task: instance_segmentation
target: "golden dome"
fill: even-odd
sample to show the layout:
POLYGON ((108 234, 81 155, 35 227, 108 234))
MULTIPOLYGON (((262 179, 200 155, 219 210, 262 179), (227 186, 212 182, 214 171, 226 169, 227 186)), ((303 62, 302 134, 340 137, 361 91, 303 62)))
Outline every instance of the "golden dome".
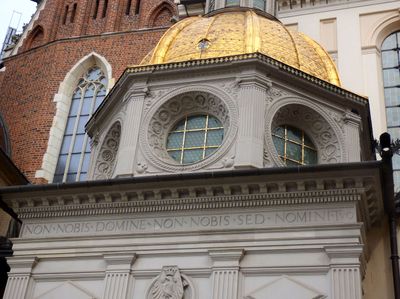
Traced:
POLYGON ((162 37, 155 48, 142 60, 141 65, 158 64, 219 57, 258 52, 333 84, 340 86, 340 80, 334 63, 325 50, 315 41, 303 34, 289 29, 276 20, 272 20, 251 10, 224 11, 207 16, 186 18, 172 26, 162 37))

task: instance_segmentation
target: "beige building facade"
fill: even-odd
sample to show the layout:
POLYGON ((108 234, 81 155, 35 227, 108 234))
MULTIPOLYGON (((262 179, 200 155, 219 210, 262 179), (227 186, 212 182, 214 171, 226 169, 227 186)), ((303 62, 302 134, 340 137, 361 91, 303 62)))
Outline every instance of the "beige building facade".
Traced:
POLYGON ((55 298, 100 299, 295 299, 392 299, 393 295, 388 233, 383 202, 385 196, 382 163, 376 160, 371 139, 387 129, 380 46, 386 37, 399 29, 399 3, 395 1, 300 1, 246 1, 221 1, 206 1, 206 15, 183 19, 168 30, 138 66, 128 67, 119 80, 113 79, 107 59, 94 52, 82 58, 66 77, 58 95, 52 130, 60 133, 48 139, 62 149, 55 152, 53 161, 43 158, 45 167, 37 174, 58 183, 0 189, 0 196, 24 221, 19 237, 12 239, 14 255, 7 260, 11 268, 4 299, 51 299, 55 298), (76 164, 78 175, 86 175, 82 182, 64 183, 71 174, 67 167, 58 172, 57 164, 73 165, 75 143, 86 149, 76 164), (77 111, 86 109, 87 98, 93 111, 84 128, 76 122, 70 135, 59 129, 72 120, 83 118, 77 111), (84 161, 89 161, 87 174, 82 172, 84 161), (286 27, 273 16, 264 12, 275 13, 286 27), (319 41, 326 50, 311 39, 319 41))
MULTIPOLYGON (((286 25, 296 30, 306 33, 325 47, 335 60, 340 76, 343 87, 367 96, 369 100, 374 137, 378 138, 380 134, 388 130, 385 100, 382 57, 381 52, 382 44, 388 36, 400 31, 400 1, 383 1, 375 0, 373 1, 328 1, 332 3, 318 3, 312 4, 306 0, 302 8, 299 1, 290 7, 289 1, 278 1, 277 16, 286 25)), ((372 233, 371 261, 364 280, 365 298, 392 298, 393 294, 384 290, 391 290, 392 284, 389 269, 389 245, 388 240, 381 237, 384 233, 378 229, 378 233, 372 233), (376 285, 386 285, 385 289, 376 285)), ((393 138, 400 138, 400 128, 389 130, 393 138)), ((394 156, 394 169, 398 161, 398 157, 394 156)), ((400 87, 396 94, 398 100, 400 100, 400 87)), ((395 179, 398 185, 398 176, 395 171, 395 179)), ((383 232, 389 229, 382 227, 383 232)))

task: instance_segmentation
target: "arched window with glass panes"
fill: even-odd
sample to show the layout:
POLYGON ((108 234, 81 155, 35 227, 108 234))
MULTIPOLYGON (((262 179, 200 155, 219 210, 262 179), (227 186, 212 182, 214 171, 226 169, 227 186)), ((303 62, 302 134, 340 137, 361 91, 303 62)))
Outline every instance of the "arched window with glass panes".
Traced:
MULTIPOLYGON (((400 31, 397 31, 388 36, 384 41, 381 48, 383 75, 383 81, 385 101, 387 124, 388 131, 391 135, 393 139, 400 139, 400 31)), ((394 179, 395 189, 400 192, 400 155, 394 155, 393 160, 394 179)))
POLYGON ((70 182, 86 180, 89 166, 90 156, 90 147, 89 138, 85 131, 85 125, 94 112, 102 102, 106 94, 107 79, 102 71, 99 67, 93 67, 79 79, 78 85, 73 94, 62 143, 54 176, 53 182, 70 182))

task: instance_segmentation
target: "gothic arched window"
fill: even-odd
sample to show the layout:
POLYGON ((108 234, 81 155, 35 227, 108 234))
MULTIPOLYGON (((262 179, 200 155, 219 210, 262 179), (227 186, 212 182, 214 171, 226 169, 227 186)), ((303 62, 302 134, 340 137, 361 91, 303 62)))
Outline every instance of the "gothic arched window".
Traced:
MULTIPOLYGON (((400 30, 388 36, 384 41, 381 48, 383 75, 383 81, 385 101, 387 124, 388 131, 391 135, 393 139, 400 139, 400 30)), ((394 155, 393 159, 394 181, 396 190, 400 188, 400 155, 394 155)))
POLYGON ((86 180, 87 173, 90 159, 90 149, 89 138, 85 131, 85 125, 94 112, 103 100, 106 94, 106 89, 107 79, 99 67, 93 67, 80 79, 78 85, 73 94, 69 113, 67 121, 62 144, 54 177, 53 182, 69 182, 86 180))

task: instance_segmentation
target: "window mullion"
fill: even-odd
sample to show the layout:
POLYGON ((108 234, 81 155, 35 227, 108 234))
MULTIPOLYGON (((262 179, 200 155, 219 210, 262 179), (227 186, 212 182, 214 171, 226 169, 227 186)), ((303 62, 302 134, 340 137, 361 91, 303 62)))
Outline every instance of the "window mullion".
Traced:
POLYGON ((185 149, 185 145, 186 133, 188 117, 186 115, 185 120, 184 129, 183 133, 183 137, 181 151, 181 156, 180 163, 183 164, 184 153, 185 149))
POLYGON ((88 84, 86 84, 82 89, 80 101, 77 112, 77 114, 74 126, 71 137, 71 142, 69 147, 68 154, 66 162, 66 166, 64 172, 63 181, 64 183, 67 179, 71 159, 73 152, 73 148, 75 143, 79 121, 80 120, 83 103, 86 90, 87 90, 88 84))
POLYGON ((208 129, 208 121, 209 117, 207 113, 206 118, 206 122, 204 134, 203 148, 203 152, 202 156, 203 160, 205 158, 206 148, 207 141, 208 129))
MULTIPOLYGON (((88 141, 88 136, 86 132, 85 133, 84 138, 82 146, 81 154, 78 167, 76 180, 78 181, 80 179, 80 175, 82 170, 82 167, 85 155, 87 143, 88 141)), ((94 85, 95 87, 94 93, 92 99, 90 108, 89 113, 89 115, 88 120, 92 116, 95 105, 97 98, 97 94, 102 87, 102 85, 94 85)))

